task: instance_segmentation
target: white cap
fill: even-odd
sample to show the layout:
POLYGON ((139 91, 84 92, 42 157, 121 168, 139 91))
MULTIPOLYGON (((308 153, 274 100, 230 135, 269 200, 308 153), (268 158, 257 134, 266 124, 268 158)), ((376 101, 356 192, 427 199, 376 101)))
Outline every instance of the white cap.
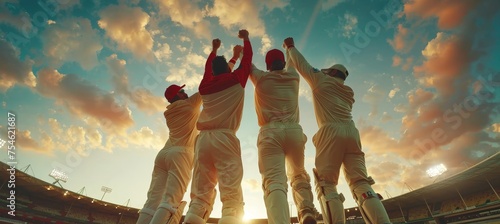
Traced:
POLYGON ((349 74, 346 68, 341 64, 334 64, 334 65, 330 67, 325 69, 321 69, 322 72, 326 74, 327 72, 328 74, 331 70, 335 69, 340 71, 345 74, 346 78, 349 74))

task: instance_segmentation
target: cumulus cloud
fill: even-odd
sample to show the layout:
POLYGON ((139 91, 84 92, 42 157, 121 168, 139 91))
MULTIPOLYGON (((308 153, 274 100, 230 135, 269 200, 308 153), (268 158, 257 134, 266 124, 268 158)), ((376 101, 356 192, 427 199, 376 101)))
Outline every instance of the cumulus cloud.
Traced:
POLYGON ((401 67, 402 70, 406 71, 410 69, 413 63, 413 57, 409 57, 405 59, 401 57, 396 55, 397 56, 393 56, 393 61, 392 66, 395 67, 401 67))
POLYGON ((179 45, 177 45, 176 48, 181 52, 186 52, 187 50, 187 48, 183 46, 179 45))
POLYGON ((409 33, 409 29, 404 27, 402 24, 398 24, 398 25, 394 39, 390 40, 388 40, 389 44, 393 47, 393 49, 399 52, 406 52, 410 47, 407 42, 407 40, 409 33))
POLYGON ((161 149, 165 143, 165 138, 166 140, 167 136, 162 136, 158 134, 153 132, 149 127, 143 127, 140 129, 135 131, 128 135, 129 137, 127 138, 128 142, 140 147, 144 148, 157 149, 161 149))
POLYGON ((105 30, 108 37, 118 44, 118 48, 120 50, 133 53, 135 57, 151 62, 154 58, 153 50, 153 39, 151 33, 146 28, 149 22, 150 16, 138 7, 130 7, 122 5, 110 5, 99 12, 100 19, 98 22, 99 27, 105 30))
POLYGON ((154 52, 154 54, 158 61, 162 62, 170 58, 172 51, 170 47, 167 43, 163 43, 165 44, 159 44, 159 45, 158 49, 154 52))
POLYGON ((398 141, 392 137, 382 129, 378 127, 367 125, 359 125, 361 140, 363 144, 363 148, 371 150, 370 152, 382 154, 383 153, 390 153, 388 152, 398 153, 401 149, 397 147, 398 141))
POLYGON ((387 95, 386 91, 379 85, 372 85, 368 90, 363 96, 363 101, 371 105, 372 109, 370 113, 371 116, 375 116, 378 115, 378 105, 384 100, 386 95, 387 95))
POLYGON ((358 22, 358 21, 357 17, 350 13, 345 13, 343 17, 339 17, 340 24, 342 24, 341 28, 342 34, 344 37, 349 38, 354 37, 352 36, 356 35, 356 29, 358 22))
POLYGON ((325 1, 321 1, 322 10, 325 11, 327 11, 341 3, 345 1, 343 0, 323 0, 325 1))
POLYGON ((396 88, 398 87, 395 88, 390 91, 388 96, 392 99, 395 95, 396 93, 400 91, 400 88, 396 88))
POLYGON ((64 151, 62 152, 74 151, 81 156, 89 156, 92 149, 102 149, 101 145, 103 137, 100 131, 94 128, 71 125, 67 127, 54 118, 50 118, 38 122, 41 127, 49 127, 44 129, 40 129, 40 135, 37 139, 32 136, 30 131, 21 131, 21 137, 19 145, 19 148, 23 149, 51 155, 56 151, 64 151))
POLYGON ((192 52, 188 52, 184 57, 177 58, 175 62, 169 62, 168 65, 169 69, 166 77, 166 81, 171 83, 178 84, 185 84, 187 89, 197 89, 198 86, 203 76, 204 68, 206 60, 206 57, 192 52))
POLYGON ((393 120, 393 117, 386 112, 383 112, 383 113, 380 119, 382 122, 387 122, 393 120))
POLYGON ((237 2, 230 0, 215 0, 212 8, 208 8, 208 16, 218 17, 220 25, 221 25, 228 30, 236 32, 239 28, 244 28, 248 30, 252 36, 257 36, 262 37, 266 34, 265 23, 260 17, 260 12, 265 8, 270 11, 276 8, 280 8, 282 9, 288 5, 289 1, 278 0, 268 1, 243 1, 237 2))
POLYGON ((49 118, 47 121, 48 127, 51 129, 49 129, 55 136, 59 136, 63 133, 63 129, 61 125, 57 119, 53 118, 49 118))
POLYGON ((36 86, 36 78, 32 72, 32 68, 34 61, 26 58, 23 62, 20 58, 20 54, 19 50, 9 43, 4 40, 0 39, 0 61, 2 62, 2 66, 0 68, 0 90, 4 92, 16 84, 18 84, 33 88, 36 86))
POLYGON ((82 18, 67 18, 56 23, 49 25, 42 35, 44 55, 50 59, 51 63, 51 67, 60 67, 64 62, 73 61, 79 63, 85 70, 89 70, 95 67, 98 63, 97 55, 101 50, 103 48, 100 42, 100 37, 97 30, 93 29, 90 20, 82 18))
POLYGON ((412 58, 414 57, 409 57, 407 58, 406 58, 405 62, 402 66, 402 69, 405 71, 407 71, 412 67, 414 59, 412 58))
POLYGON ((260 53, 263 55, 265 55, 272 47, 272 41, 268 35, 266 34, 264 34, 261 40, 262 46, 260 49, 260 53))
POLYGON ((301 80, 299 84, 299 96, 304 98, 311 102, 313 101, 311 88, 310 87, 302 77, 301 76, 301 80))
POLYGON ((402 61, 401 57, 397 56, 393 56, 393 62, 392 66, 396 67, 401 65, 401 61, 402 61))
POLYGON ((157 96, 155 95, 150 91, 148 89, 139 87, 140 88, 136 88, 131 91, 131 95, 129 95, 129 98, 139 109, 148 113, 152 113, 165 110, 165 100, 163 96, 161 95, 157 96))
POLYGON ((418 106, 423 105, 430 101, 434 96, 434 94, 433 93, 421 88, 418 88, 414 91, 409 93, 408 96, 407 95, 409 105, 412 110, 415 110, 418 106))
POLYGON ((500 123, 496 123, 492 125, 491 128, 493 132, 500 133, 500 123))
POLYGON ((31 135, 31 131, 27 130, 18 130, 16 133, 16 146, 20 148, 44 154, 49 154, 52 152, 52 148, 50 144, 50 137, 46 135, 44 137, 43 144, 41 141, 40 143, 35 140, 31 135))
MULTIPOLYGON (((249 31, 252 36, 262 36, 266 33, 265 30, 265 26, 263 20, 258 16, 260 15, 259 10, 260 8, 257 2, 251 1, 245 1, 237 2, 230 0, 215 0, 212 8, 208 9, 208 16, 218 17, 220 25, 221 25, 228 30, 236 31, 241 28, 245 28, 249 31)), ((235 36, 237 34, 235 31, 235 36)))
POLYGON ((255 179, 245 179, 244 182, 245 184, 250 190, 255 191, 260 191, 261 189, 261 182, 255 179))
POLYGON ((129 80, 129 75, 126 68, 126 61, 118 58, 116 54, 111 54, 106 60, 107 65, 111 75, 113 84, 117 93, 124 95, 128 99, 132 101, 140 110, 150 113, 152 113, 164 110, 165 103, 163 97, 159 96, 156 96, 147 89, 140 86, 134 88, 130 87, 129 80))
MULTIPOLYGON (((463 163, 474 164, 497 152, 498 136, 494 134, 495 126, 493 120, 499 114, 498 99, 493 97, 494 92, 500 83, 495 82, 494 76, 488 67, 489 56, 492 50, 493 36, 486 34, 492 27, 491 18, 496 13, 493 6, 500 6, 500 3, 486 2, 480 2, 467 13, 472 15, 463 17, 460 24, 453 25, 458 29, 445 32, 441 31, 425 44, 421 51, 423 60, 413 67, 414 57, 400 58, 393 58, 393 65, 412 69, 417 82, 417 88, 407 94, 407 104, 399 104, 393 109, 403 114, 401 132, 395 135, 390 132, 368 125, 360 125, 360 133, 362 138, 363 146, 373 153, 380 155, 388 154, 408 161, 408 166, 402 167, 401 179, 413 187, 432 183, 433 180, 426 177, 425 170, 434 165, 444 163, 449 169, 450 174, 464 169, 463 163), (485 22, 480 28, 475 23, 479 19, 485 22), (397 140, 392 136, 398 136, 397 140)), ((456 5, 440 4, 440 13, 447 11, 454 14, 456 5)), ((415 13, 411 20, 426 19, 423 15, 415 13)), ((392 46, 396 49, 405 49, 406 43, 399 45, 394 42, 392 46)), ((420 30, 416 29, 401 29, 409 35, 420 30)), ((431 2, 429 1, 410 1, 405 4, 418 4, 415 2, 431 2)))
POLYGON ((432 0, 418 0, 414 1, 409 1, 404 4, 404 12, 407 16, 412 17, 416 17, 424 19, 435 17, 437 17, 438 21, 438 26, 443 29, 449 29, 454 28, 462 24, 465 17, 468 13, 475 9, 475 8, 479 3, 479 1, 463 0, 446 0, 437 2, 432 0))
MULTIPOLYGON (((203 6, 195 2, 178 0, 168 1, 152 0, 158 6, 160 15, 169 17, 174 22, 194 32, 196 36, 208 39, 212 38, 209 21, 205 17, 214 17, 218 19, 219 24, 229 32, 233 32, 235 37, 238 30, 243 28, 248 30, 253 37, 260 37, 263 45, 259 52, 266 52, 272 46, 270 37, 266 34, 265 23, 260 17, 261 12, 270 11, 274 9, 282 9, 289 5, 289 0, 257 1, 240 1, 236 2, 231 0, 215 0, 213 4, 203 6)), ((190 39, 182 37, 181 41, 187 41, 190 39)))
POLYGON ((470 40, 459 37, 455 35, 449 35, 440 31, 433 40, 429 41, 422 54, 426 59, 422 65, 414 67, 414 71, 425 86, 432 86, 442 93, 448 95, 453 94, 456 90, 455 82, 457 78, 462 77, 469 71, 471 62, 478 58, 478 53, 472 49, 472 44, 470 40))
POLYGON ((129 92, 129 87, 128 73, 125 66, 126 66, 126 61, 118 58, 117 54, 113 54, 106 58, 106 63, 110 71, 111 79, 117 93, 124 94, 128 94, 129 92))
POLYGON ((190 38, 186 36, 180 36, 179 39, 181 42, 191 42, 191 38, 190 38))
POLYGON ((30 15, 26 12, 22 10, 16 8, 19 7, 18 2, 14 1, 3 1, 0 4, 0 24, 6 24, 16 29, 21 32, 23 36, 28 37, 33 28, 31 21, 30 15), (19 11, 19 14, 15 14, 11 11, 19 11))
POLYGON ((37 73, 37 80, 38 82, 37 89, 41 95, 48 97, 53 98, 60 104, 65 106, 71 114, 81 119, 90 118, 98 125, 107 131, 113 133, 122 133, 134 123, 129 108, 123 105, 120 105, 110 93, 103 90, 76 75, 70 74, 67 75, 59 73, 56 69, 44 68, 37 73))
POLYGON ((207 39, 211 38, 210 26, 209 22, 203 19, 206 13, 204 9, 198 7, 197 3, 191 1, 175 0, 170 1, 152 0, 159 8, 159 14, 165 16, 169 16, 172 21, 181 25, 189 29, 195 33, 199 37, 207 38, 207 39))

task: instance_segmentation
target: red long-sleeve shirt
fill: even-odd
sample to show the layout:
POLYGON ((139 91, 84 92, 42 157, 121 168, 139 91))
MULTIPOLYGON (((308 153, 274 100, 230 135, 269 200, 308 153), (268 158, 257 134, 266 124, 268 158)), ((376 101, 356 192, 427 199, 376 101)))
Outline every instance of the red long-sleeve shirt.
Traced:
POLYGON ((199 89, 199 93, 202 95, 212 94, 221 91, 230 87, 236 84, 240 84, 244 88, 246 85, 249 75, 251 71, 252 63, 252 58, 253 54, 251 45, 250 41, 246 40, 244 42, 243 51, 244 53, 239 68, 230 73, 226 73, 215 76, 213 76, 212 66, 212 62, 216 55, 212 52, 207 59, 205 67, 205 71, 204 76, 200 84, 199 89))

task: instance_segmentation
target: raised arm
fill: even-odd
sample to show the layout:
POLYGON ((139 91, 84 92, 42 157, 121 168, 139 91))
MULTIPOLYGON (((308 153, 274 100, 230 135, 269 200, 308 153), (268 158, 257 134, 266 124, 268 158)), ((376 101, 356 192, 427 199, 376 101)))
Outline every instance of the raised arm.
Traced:
POLYGON ((242 39, 244 44, 243 45, 243 56, 240 63, 240 67, 237 69, 232 73, 234 77, 238 80, 242 87, 245 87, 250 73, 252 68, 252 61, 253 53, 251 44, 249 40, 249 34, 247 30, 240 30, 239 33, 238 37, 242 39))
POLYGON ((292 65, 289 64, 288 66, 293 66, 303 77, 310 85, 317 82, 319 77, 318 76, 322 75, 319 71, 319 70, 312 67, 299 51, 295 48, 293 38, 289 37, 284 40, 284 44, 283 45, 287 50, 287 54, 286 54, 288 64, 291 60, 292 65))
POLYGON ((237 45, 233 47, 233 55, 228 64, 230 71, 233 71, 234 66, 239 57, 243 50, 243 46, 239 45, 237 45))
POLYGON ((212 78, 213 71, 212 70, 212 62, 215 57, 216 57, 218 48, 220 47, 221 43, 220 39, 213 39, 212 42, 212 50, 208 58, 207 59, 205 66, 205 70, 203 78, 203 80, 208 80, 212 78))

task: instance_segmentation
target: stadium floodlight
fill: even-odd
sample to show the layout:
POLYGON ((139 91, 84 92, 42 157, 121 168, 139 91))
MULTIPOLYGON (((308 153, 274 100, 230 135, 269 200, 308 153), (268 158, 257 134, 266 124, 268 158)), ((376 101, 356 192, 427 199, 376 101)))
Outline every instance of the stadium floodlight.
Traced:
POLYGON ((104 186, 102 186, 101 188, 101 192, 102 190, 104 193, 102 197, 101 196, 101 201, 102 201, 106 193, 111 193, 112 191, 112 189, 108 187, 104 186))
POLYGON ((430 168, 426 171, 429 177, 435 177, 440 175, 447 171, 447 169, 443 164, 439 164, 439 165, 434 166, 430 168))
POLYGON ((55 169, 53 169, 49 175, 51 177, 55 179, 56 181, 52 183, 53 185, 58 184, 63 188, 61 184, 59 182, 61 181, 66 183, 68 179, 68 178, 67 174, 59 170, 55 169))

